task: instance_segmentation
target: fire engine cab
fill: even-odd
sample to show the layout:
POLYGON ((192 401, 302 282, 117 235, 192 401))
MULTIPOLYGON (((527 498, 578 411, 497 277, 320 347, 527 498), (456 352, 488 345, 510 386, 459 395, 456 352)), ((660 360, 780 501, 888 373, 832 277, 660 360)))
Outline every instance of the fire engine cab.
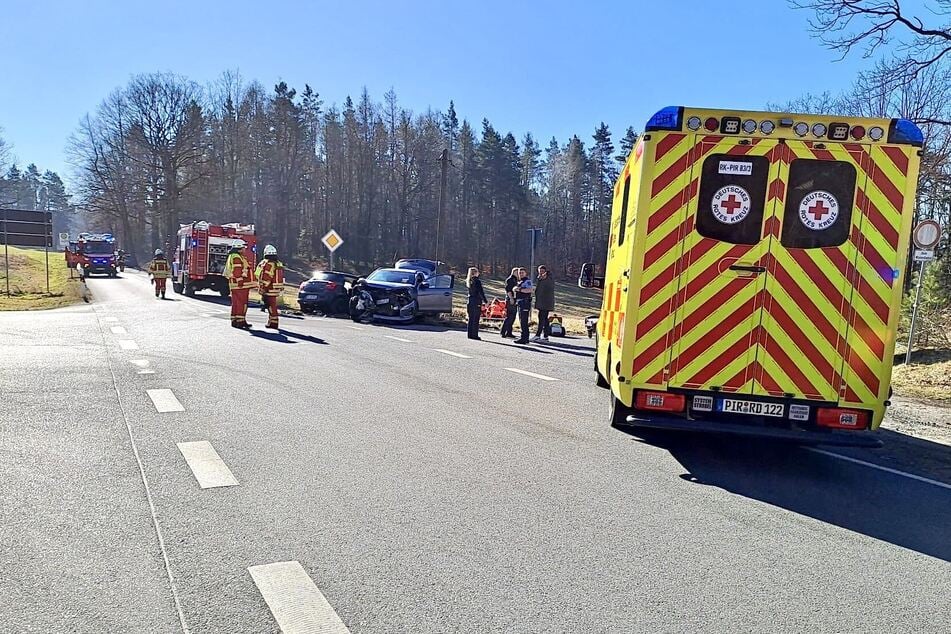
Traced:
POLYGON ((190 224, 181 225, 172 263, 172 286, 176 293, 192 296, 196 291, 208 289, 216 291, 223 297, 228 297, 230 293, 228 282, 223 275, 231 245, 237 239, 243 239, 247 245, 244 254, 253 268, 255 264, 256 238, 254 225, 235 223, 216 225, 201 221, 197 221, 190 224))
POLYGON ((71 253, 68 247, 67 252, 67 263, 77 263, 82 267, 84 276, 88 276, 95 273, 108 275, 110 277, 118 277, 115 238, 110 234, 80 233, 77 239, 75 252, 71 253))
POLYGON ((881 424, 890 395, 890 381, 923 138, 921 130, 909 120, 734 111, 670 107, 653 115, 615 185, 601 313, 597 322, 597 383, 611 390, 612 424, 764 436, 810 443, 876 446, 881 443, 872 432, 881 424))

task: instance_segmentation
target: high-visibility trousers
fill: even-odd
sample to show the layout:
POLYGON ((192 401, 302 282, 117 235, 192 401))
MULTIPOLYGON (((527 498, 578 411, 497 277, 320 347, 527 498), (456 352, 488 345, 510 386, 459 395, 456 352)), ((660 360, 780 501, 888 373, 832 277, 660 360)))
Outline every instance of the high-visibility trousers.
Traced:
POLYGON ((267 328, 278 328, 279 317, 278 306, 278 297, 274 295, 262 295, 262 301, 268 309, 268 315, 267 328))
POLYGON ((232 325, 242 325, 246 324, 246 315, 249 292, 249 288, 237 289, 231 289, 231 317, 232 325))
POLYGON ((167 278, 157 278, 156 276, 153 280, 155 287, 155 296, 158 297, 161 295, 164 296, 166 290, 166 286, 167 278))

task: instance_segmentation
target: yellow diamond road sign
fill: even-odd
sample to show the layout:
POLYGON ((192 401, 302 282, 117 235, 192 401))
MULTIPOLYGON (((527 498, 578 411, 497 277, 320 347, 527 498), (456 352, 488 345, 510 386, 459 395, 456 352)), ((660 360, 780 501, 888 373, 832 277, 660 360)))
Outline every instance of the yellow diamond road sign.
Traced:
POLYGON ((342 238, 337 232, 332 229, 322 238, 323 244, 332 252, 336 251, 344 242, 342 238))

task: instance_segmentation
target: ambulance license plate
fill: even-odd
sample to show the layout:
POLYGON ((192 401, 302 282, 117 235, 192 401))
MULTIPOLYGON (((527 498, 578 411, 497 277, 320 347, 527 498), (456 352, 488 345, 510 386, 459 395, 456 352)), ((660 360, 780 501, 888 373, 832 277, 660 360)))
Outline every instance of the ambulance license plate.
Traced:
POLYGON ((724 399, 719 403, 721 412, 776 417, 783 417, 785 412, 785 406, 782 404, 730 399, 724 399))

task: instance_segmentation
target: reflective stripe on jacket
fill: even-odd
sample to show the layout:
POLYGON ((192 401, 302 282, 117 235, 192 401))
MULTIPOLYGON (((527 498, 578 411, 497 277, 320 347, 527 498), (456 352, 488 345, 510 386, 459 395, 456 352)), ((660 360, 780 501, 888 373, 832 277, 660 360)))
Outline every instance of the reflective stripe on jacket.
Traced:
POLYGON ((284 274, 284 264, 278 260, 263 259, 259 264, 257 269, 258 289, 261 295, 270 296, 279 296, 283 290, 284 274))
POLYGON ((156 258, 149 263, 148 272, 154 279, 166 279, 171 276, 171 272, 168 261, 163 258, 156 258))
POLYGON ((229 254, 224 272, 224 274, 228 281, 230 289, 244 289, 253 287, 254 277, 254 273, 248 261, 242 254, 233 252, 229 254))

